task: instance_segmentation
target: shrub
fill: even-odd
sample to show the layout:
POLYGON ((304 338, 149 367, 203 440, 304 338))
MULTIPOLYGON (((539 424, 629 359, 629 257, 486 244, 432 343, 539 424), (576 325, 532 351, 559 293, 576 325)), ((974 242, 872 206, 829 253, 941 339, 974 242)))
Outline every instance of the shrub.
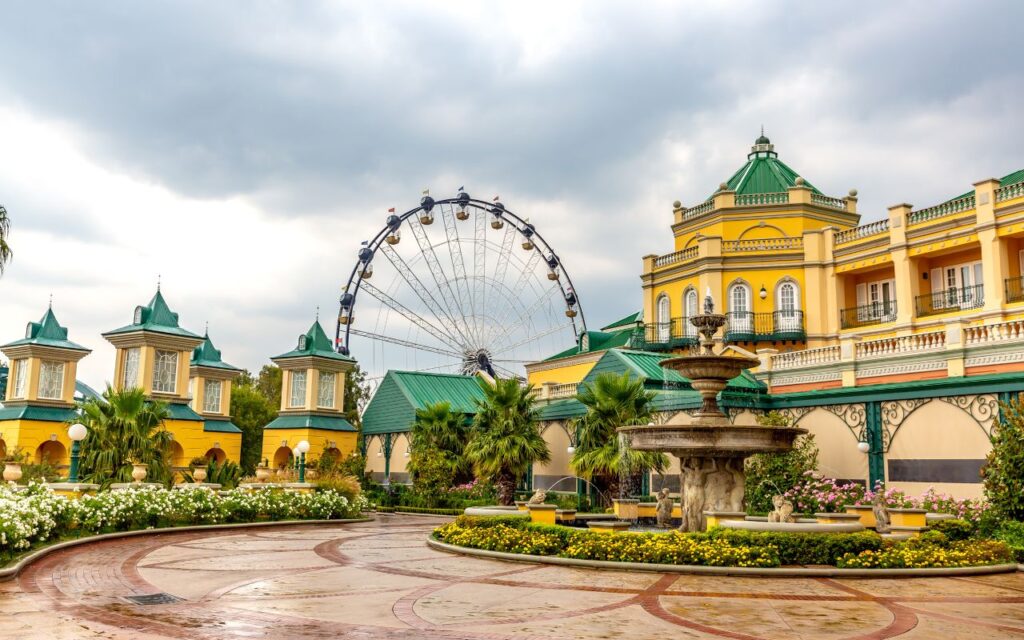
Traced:
POLYGON ((678 532, 662 534, 624 533, 611 535, 585 532, 581 532, 570 540, 568 545, 560 556, 580 559, 665 564, 743 567, 775 567, 780 565, 778 550, 770 546, 755 547, 736 545, 724 539, 701 539, 678 532))
POLYGON ((992 448, 989 453, 982 471, 985 495, 992 507, 1001 517, 1013 520, 1024 520, 1024 405, 1018 400, 1009 403, 1001 404, 1003 419, 992 432, 992 448))
POLYGON ((933 531, 942 532, 950 541, 956 541, 969 539, 975 535, 976 528, 972 523, 961 519, 948 519, 938 521, 931 525, 933 531))
MULTIPOLYGON (((818 449, 811 434, 798 437, 791 451, 784 453, 774 453, 758 454, 748 458, 745 465, 746 482, 745 491, 748 513, 773 511, 772 496, 781 494, 805 479, 806 475, 818 467, 818 449)), ((759 419, 759 423, 766 426, 784 426, 789 422, 778 413, 772 412, 759 419)))
POLYGON ((800 533, 740 530, 717 527, 703 533, 692 534, 710 539, 721 539, 735 545, 754 546, 771 546, 777 549, 781 565, 835 565, 838 559, 848 553, 856 554, 868 550, 879 550, 882 546, 882 538, 876 533, 869 531, 853 533, 800 533))
POLYGON ((995 532, 995 538, 1005 543, 1014 555, 1017 562, 1024 563, 1024 522, 1016 521, 1004 521, 995 532))
POLYGON ((554 555, 563 548, 564 542, 561 537, 551 534, 512 526, 502 523, 479 527, 463 527, 454 522, 438 528, 434 533, 437 539, 450 544, 493 551, 534 555, 554 555))
POLYGON ((808 471, 800 482, 784 493, 784 497, 793 503, 795 511, 812 516, 816 513, 823 512, 833 513, 842 512, 844 507, 861 501, 865 492, 864 487, 856 483, 840 483, 835 480, 822 477, 814 472, 808 471))
POLYGON ((868 550, 857 554, 849 553, 839 559, 837 566, 841 568, 902 568, 957 567, 999 564, 1012 561, 1013 555, 1003 542, 987 540, 972 540, 951 542, 946 545, 924 539, 913 539, 890 545, 878 551, 868 550))

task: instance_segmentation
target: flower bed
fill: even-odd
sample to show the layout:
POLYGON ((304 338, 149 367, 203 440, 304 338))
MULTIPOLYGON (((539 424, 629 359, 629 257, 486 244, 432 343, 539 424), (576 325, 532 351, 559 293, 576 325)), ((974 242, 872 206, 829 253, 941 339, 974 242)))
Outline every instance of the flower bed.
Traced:
POLYGON ((62 538, 157 527, 284 520, 355 518, 367 505, 361 495, 352 499, 332 491, 309 493, 289 493, 277 490, 246 491, 234 490, 221 495, 202 486, 171 490, 149 487, 124 491, 108 491, 75 500, 53 494, 41 485, 31 485, 27 491, 16 493, 5 486, 0 486, 0 564, 37 545, 62 538))
POLYGON ((557 526, 536 525, 519 518, 463 516, 434 530, 433 538, 452 545, 500 552, 591 560, 723 567, 777 567, 787 565, 821 565, 845 568, 910 568, 980 566, 1012 562, 1012 552, 1003 542, 976 539, 952 541, 940 532, 928 532, 920 538, 904 541, 887 541, 871 531, 847 534, 766 532, 719 529, 696 533, 625 533, 609 534, 557 526))

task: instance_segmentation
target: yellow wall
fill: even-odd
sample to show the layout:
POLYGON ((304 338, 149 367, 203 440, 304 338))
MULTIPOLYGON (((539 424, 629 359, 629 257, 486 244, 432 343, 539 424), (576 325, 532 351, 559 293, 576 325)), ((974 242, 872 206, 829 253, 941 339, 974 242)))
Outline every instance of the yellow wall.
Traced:
POLYGON ((7 452, 11 453, 16 448, 20 448, 29 458, 30 462, 38 462, 39 447, 52 439, 60 445, 59 449, 51 445, 55 449, 60 451, 59 459, 55 461, 57 466, 63 466, 69 463, 70 456, 71 442, 67 435, 67 425, 63 423, 46 421, 17 419, 13 420, 0 421, 0 437, 3 441, 7 452))
POLYGON ((596 363, 596 359, 592 362, 589 362, 561 367, 548 369, 540 371, 533 371, 528 373, 528 382, 534 385, 539 393, 541 384, 548 382, 552 382, 558 384, 573 383, 577 383, 583 380, 589 373, 596 363))
POLYGON ((357 434, 353 432, 346 432, 304 428, 294 429, 270 429, 264 431, 261 460, 266 459, 274 467, 275 452, 281 447, 286 446, 292 450, 302 439, 310 442, 310 449, 306 456, 307 460, 316 460, 323 456, 324 451, 332 447, 338 449, 341 456, 350 456, 357 446, 357 434))
POLYGON ((241 433, 204 432, 202 421, 170 420, 164 421, 165 428, 173 434, 175 441, 181 446, 185 463, 196 457, 204 457, 208 451, 218 445, 225 453, 228 460, 235 462, 240 461, 241 439, 241 433))

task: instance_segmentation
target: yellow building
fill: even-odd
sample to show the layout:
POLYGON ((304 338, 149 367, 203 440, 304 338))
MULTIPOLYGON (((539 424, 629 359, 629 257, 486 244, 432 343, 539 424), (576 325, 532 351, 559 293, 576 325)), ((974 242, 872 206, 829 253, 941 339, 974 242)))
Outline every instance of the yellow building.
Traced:
POLYGON ((68 331, 58 323, 51 306, 40 321, 28 323, 25 338, 3 345, 0 349, 10 360, 10 371, 3 407, 0 411, 0 458, 18 448, 29 456, 33 462, 46 462, 59 467, 68 465, 71 443, 67 435, 67 422, 74 417, 77 362, 90 353, 89 349, 68 340, 68 331))
MULTIPOLYGON (((192 351, 189 371, 190 377, 189 381, 191 401, 190 408, 204 419, 204 433, 213 434, 240 434, 241 430, 231 422, 230 412, 232 381, 242 374, 242 370, 226 363, 222 360, 220 350, 216 349, 207 332, 202 343, 192 351)), ((222 447, 212 446, 204 456, 222 462, 227 458, 227 453, 222 447)), ((235 461, 239 461, 241 442, 240 436, 238 440, 239 451, 235 461)), ((216 445, 217 441, 210 443, 216 445)))
POLYGON ((262 458, 275 468, 289 466, 293 448, 304 439, 311 445, 306 459, 317 460, 326 453, 339 457, 351 455, 357 447, 357 429, 345 419, 344 395, 346 374, 355 366, 353 358, 335 352, 330 339, 316 320, 307 332, 299 336, 295 349, 270 359, 282 369, 281 405, 278 417, 264 428, 262 458))
MULTIPOLYGON (((980 496, 979 472, 998 413, 998 403, 1024 391, 1024 170, 974 183, 972 190, 921 210, 907 204, 893 205, 882 219, 859 226, 856 190, 843 197, 828 196, 780 160, 770 140, 762 135, 753 145, 745 163, 705 200, 690 208, 674 202, 671 224, 675 250, 665 255, 644 255, 641 276, 643 311, 628 339, 621 335, 613 348, 663 355, 687 351, 697 338, 689 319, 702 308, 706 294, 729 321, 718 338, 737 349, 757 354, 762 364, 753 372, 764 389, 728 408, 733 399, 721 399, 735 422, 749 422, 768 410, 780 411, 815 434, 825 475, 871 483, 880 481, 915 493, 931 485, 962 496, 980 496)), ((603 353, 588 354, 583 339, 575 348, 527 366, 530 381, 540 388, 547 420, 566 426, 581 411, 573 399, 576 385, 592 374, 603 353)), ((688 421, 689 401, 679 391, 675 400, 659 392, 659 420, 688 421)), ((645 380, 658 380, 657 371, 644 371, 645 380)))
POLYGON ((131 324, 102 334, 116 349, 113 389, 141 388, 149 399, 164 401, 169 404, 170 418, 163 423, 173 436, 172 467, 185 468, 191 459, 199 457, 239 461, 241 448, 241 431, 225 419, 228 404, 221 404, 222 412, 205 418, 190 407, 190 373, 198 381, 223 375, 209 366, 191 367, 193 352, 205 342, 204 338, 180 327, 177 314, 169 309, 159 289, 148 304, 136 307, 131 324))

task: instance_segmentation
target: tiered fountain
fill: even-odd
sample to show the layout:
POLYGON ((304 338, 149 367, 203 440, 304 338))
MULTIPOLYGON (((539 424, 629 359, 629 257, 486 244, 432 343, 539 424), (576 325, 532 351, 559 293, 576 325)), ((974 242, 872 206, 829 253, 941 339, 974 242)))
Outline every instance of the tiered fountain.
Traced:
POLYGON ((796 436, 806 433, 805 429, 794 427, 734 426, 718 406, 717 397, 731 379, 760 363, 757 358, 716 354, 713 349, 713 337, 726 321, 726 316, 713 313, 713 303, 709 292, 705 299, 704 313, 689 319, 701 337, 697 354, 663 360, 661 366, 678 372, 690 381, 692 387, 701 394, 703 402, 690 424, 639 425, 620 428, 634 449, 662 451, 680 458, 682 531, 699 531, 705 529, 704 511, 739 513, 744 510, 744 459, 750 455, 767 452, 784 452, 792 449, 796 436))

